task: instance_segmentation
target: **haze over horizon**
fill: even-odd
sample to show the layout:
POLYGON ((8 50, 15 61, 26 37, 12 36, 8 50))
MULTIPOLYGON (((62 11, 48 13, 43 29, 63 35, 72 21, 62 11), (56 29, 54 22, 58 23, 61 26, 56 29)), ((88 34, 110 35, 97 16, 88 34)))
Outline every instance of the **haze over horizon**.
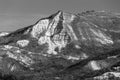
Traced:
POLYGON ((0 0, 0 31, 12 31, 23 27, 28 26, 34 23, 39 19, 43 17, 48 16, 58 11, 58 10, 62 10, 66 12, 75 13, 76 13, 84 11, 91 10, 102 11, 102 10, 114 12, 120 13, 120 0, 0 0))

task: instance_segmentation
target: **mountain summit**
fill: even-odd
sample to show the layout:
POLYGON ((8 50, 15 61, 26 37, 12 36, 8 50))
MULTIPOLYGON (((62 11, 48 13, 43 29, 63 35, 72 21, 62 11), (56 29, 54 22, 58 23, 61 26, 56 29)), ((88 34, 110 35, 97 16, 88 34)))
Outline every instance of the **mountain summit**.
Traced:
POLYGON ((120 58, 119 60, 120 44, 120 15, 113 13, 101 11, 88 11, 77 14, 67 13, 62 11, 58 11, 58 12, 48 17, 40 19, 34 24, 15 31, 9 33, 5 32, 1 32, 0 35, 0 69, 1 73, 0 74, 0 78, 3 80, 58 80, 79 80, 77 79, 85 80, 89 79, 93 80, 100 79, 103 75, 114 74, 114 76, 118 76, 115 73, 119 74, 120 69, 119 68, 120 58))

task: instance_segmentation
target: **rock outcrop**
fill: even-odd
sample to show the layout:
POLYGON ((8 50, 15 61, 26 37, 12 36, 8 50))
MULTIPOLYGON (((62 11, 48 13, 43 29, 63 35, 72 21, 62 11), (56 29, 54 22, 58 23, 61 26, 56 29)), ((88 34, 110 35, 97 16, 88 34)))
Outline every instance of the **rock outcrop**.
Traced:
MULTIPOLYGON (((58 11, 58 12, 48 17, 44 18, 41 19, 34 24, 12 32, 8 33, 6 32, 0 33, 0 78, 3 80, 86 80, 90 79, 93 80, 93 79, 97 80, 101 79, 104 80, 104 77, 101 76, 109 74, 114 74, 115 76, 120 75, 119 73, 120 69, 119 70, 120 60, 120 53, 120 15, 114 13, 106 12, 102 12, 88 11, 81 13, 77 14, 67 13, 60 11, 58 11)), ((105 77, 105 79, 107 78, 108 79, 110 77, 105 77)))

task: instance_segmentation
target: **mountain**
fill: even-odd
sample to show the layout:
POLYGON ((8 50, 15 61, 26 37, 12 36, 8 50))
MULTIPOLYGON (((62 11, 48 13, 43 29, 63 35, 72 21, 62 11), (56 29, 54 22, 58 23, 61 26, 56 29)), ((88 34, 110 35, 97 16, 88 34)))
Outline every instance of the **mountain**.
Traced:
POLYGON ((61 11, 56 12, 58 13, 53 14, 48 17, 43 18, 37 21, 36 23, 26 27, 17 30, 12 32, 1 32, 0 35, 0 80, 107 80, 114 80, 119 80, 120 72, 119 74, 120 68, 120 58, 119 60, 120 52, 120 17, 118 14, 110 12, 100 11, 88 11, 76 14, 68 13, 61 11))

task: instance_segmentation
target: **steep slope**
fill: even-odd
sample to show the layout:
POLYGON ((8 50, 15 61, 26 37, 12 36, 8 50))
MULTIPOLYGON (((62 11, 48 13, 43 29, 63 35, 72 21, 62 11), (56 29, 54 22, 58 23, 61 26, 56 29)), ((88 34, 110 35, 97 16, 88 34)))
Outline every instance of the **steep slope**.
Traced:
POLYGON ((120 58, 119 60, 120 45, 119 47, 120 41, 120 36, 119 38, 120 32, 120 19, 119 15, 113 14, 115 13, 89 11, 78 14, 67 13, 60 11, 58 11, 58 12, 48 17, 44 18, 41 19, 34 24, 17 30, 10 33, 1 33, 0 36, 0 63, 1 79, 5 80, 10 78, 14 80, 41 80, 39 79, 46 80, 73 80, 82 79, 82 80, 90 78, 92 79, 95 78, 95 79, 99 76, 103 74, 107 74, 107 72, 119 72, 119 66, 120 58))

